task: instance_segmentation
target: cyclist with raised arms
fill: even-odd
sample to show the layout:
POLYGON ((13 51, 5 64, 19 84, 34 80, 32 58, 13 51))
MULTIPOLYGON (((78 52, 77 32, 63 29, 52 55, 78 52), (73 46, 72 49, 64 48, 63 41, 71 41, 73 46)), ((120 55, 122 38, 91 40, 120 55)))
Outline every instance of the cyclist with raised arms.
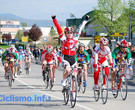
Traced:
MULTIPOLYGON (((66 64, 67 66, 66 71, 67 72, 63 74, 63 79, 61 83, 63 87, 66 86, 66 79, 68 75, 70 72, 70 68, 67 68, 73 65, 77 65, 76 62, 75 58, 76 52, 76 45, 77 43, 82 30, 87 22, 87 21, 89 18, 88 14, 85 19, 76 31, 74 35, 73 33, 74 31, 72 27, 66 27, 64 31, 64 34, 62 30, 62 29, 58 23, 56 17, 56 15, 52 15, 53 22, 55 25, 57 29, 59 36, 59 37, 61 41, 61 48, 63 56, 63 60, 62 61, 64 68, 66 64)), ((77 74, 77 69, 76 67, 76 72, 74 72, 76 78, 77 74)), ((75 91, 73 94, 73 98, 75 98, 75 91)))
MULTIPOLYGON (((97 45, 94 50, 94 56, 93 54, 94 63, 93 61, 94 65, 93 63, 94 71, 94 90, 99 90, 98 81, 99 77, 100 67, 97 66, 108 66, 108 64, 107 57, 108 57, 110 65, 111 66, 113 66, 113 64, 111 52, 109 47, 107 46, 109 41, 108 40, 107 38, 101 38, 100 40, 100 44, 97 45)), ((107 67, 105 67, 105 73, 107 76, 108 78, 109 74, 109 68, 107 67)), ((105 90, 106 87, 104 83, 103 87, 105 90)))
POLYGON ((116 94, 116 90, 114 86, 115 82, 115 78, 116 68, 117 63, 126 63, 125 60, 126 62, 126 57, 127 59, 127 64, 129 64, 129 67, 128 67, 131 72, 132 69, 130 65, 131 53, 128 47, 128 42, 127 41, 123 39, 122 41, 121 39, 120 45, 114 49, 113 53, 112 51, 112 55, 114 66, 114 70, 113 68, 114 72, 113 70, 111 78, 112 82, 112 93, 115 94, 116 94))

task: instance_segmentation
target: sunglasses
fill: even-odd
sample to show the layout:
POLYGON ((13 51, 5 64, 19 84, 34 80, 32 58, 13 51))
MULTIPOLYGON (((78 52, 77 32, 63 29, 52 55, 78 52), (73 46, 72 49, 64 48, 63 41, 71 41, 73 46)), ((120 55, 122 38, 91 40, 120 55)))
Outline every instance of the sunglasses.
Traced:
POLYGON ((73 32, 67 32, 67 34, 73 34, 73 32))
POLYGON ((126 48, 128 47, 123 47, 122 45, 122 48, 126 48))

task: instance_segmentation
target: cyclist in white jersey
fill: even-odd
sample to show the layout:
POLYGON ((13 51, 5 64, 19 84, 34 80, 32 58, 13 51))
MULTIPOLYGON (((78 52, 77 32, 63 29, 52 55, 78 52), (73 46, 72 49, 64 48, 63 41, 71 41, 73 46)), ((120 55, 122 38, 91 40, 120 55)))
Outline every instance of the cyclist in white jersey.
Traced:
MULTIPOLYGON (((100 44, 97 45, 94 51, 93 60, 94 74, 94 90, 98 90, 99 89, 98 84, 99 75, 100 67, 97 66, 108 66, 108 64, 107 57, 108 57, 110 65, 111 66, 113 67, 113 64, 112 57, 110 49, 107 45, 109 41, 107 40, 109 39, 103 38, 100 39, 100 44)), ((107 76, 108 78, 109 74, 109 68, 107 67, 105 67, 105 73, 107 76)), ((103 86, 105 89, 105 84, 103 86)))

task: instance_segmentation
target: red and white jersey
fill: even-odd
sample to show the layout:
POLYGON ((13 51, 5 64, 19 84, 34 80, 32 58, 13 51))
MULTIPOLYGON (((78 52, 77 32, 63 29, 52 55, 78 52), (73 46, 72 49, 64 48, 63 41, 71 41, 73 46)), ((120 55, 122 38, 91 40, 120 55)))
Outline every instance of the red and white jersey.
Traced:
MULTIPOLYGON (((107 60, 107 56, 110 54, 111 54, 111 51, 110 48, 108 46, 105 48, 105 50, 102 50, 100 46, 100 44, 97 45, 94 50, 94 55, 93 55, 93 58, 95 54, 98 54, 98 61, 104 61, 107 60)), ((93 59, 94 59, 94 58, 93 59)))
POLYGON ((62 30, 62 29, 58 23, 56 19, 53 20, 53 21, 57 29, 59 36, 59 37, 61 41, 61 45, 62 49, 60 50, 62 50, 62 54, 65 55, 76 55, 76 45, 80 36, 82 30, 87 22, 85 19, 76 31, 77 32, 73 35, 72 39, 71 37, 70 39, 65 36, 62 30))
POLYGON ((48 62, 51 62, 52 61, 55 56, 56 58, 56 54, 53 52, 50 54, 49 54, 46 52, 42 55, 42 59, 44 59, 48 62))
POLYGON ((31 58, 33 58, 33 54, 29 51, 30 52, 24 51, 24 56, 31 58))

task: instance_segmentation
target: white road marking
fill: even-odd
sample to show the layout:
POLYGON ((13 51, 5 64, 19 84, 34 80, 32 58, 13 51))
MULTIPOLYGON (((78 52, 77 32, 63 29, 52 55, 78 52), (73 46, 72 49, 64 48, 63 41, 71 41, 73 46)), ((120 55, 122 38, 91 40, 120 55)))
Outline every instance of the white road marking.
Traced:
MULTIPOLYGON (((36 90, 37 89, 33 87, 35 86, 30 86, 30 85, 22 81, 17 78, 18 79, 14 79, 21 83, 27 86, 28 87, 33 89, 36 91, 49 96, 59 100, 63 100, 63 98, 58 97, 44 92, 39 90, 36 90)), ((93 109, 88 107, 80 104, 77 104, 78 103, 77 101, 76 105, 77 106, 87 110, 95 110, 93 109)), ((3 72, 5 70, 0 67, 0 68, 3 72)))

